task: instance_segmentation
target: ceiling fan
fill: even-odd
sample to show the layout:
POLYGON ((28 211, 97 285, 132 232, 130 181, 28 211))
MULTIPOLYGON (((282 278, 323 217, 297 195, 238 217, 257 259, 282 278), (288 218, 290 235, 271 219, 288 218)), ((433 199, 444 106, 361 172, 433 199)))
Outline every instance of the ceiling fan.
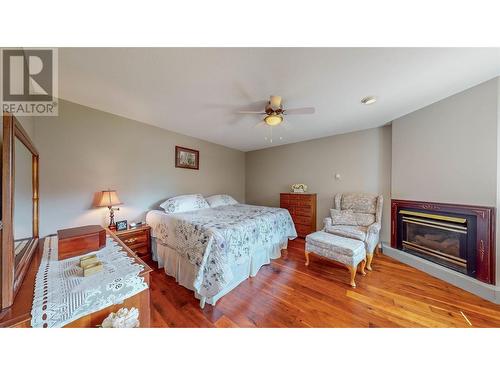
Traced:
POLYGON ((282 100, 281 96, 274 96, 273 94, 270 98, 263 111, 252 111, 242 110, 237 113, 244 114, 256 114, 267 115, 263 118, 263 122, 267 125, 271 127, 277 126, 283 123, 284 119, 284 116, 290 115, 305 114, 312 114, 316 111, 314 107, 305 107, 301 108, 287 109, 283 108, 282 104, 282 100))

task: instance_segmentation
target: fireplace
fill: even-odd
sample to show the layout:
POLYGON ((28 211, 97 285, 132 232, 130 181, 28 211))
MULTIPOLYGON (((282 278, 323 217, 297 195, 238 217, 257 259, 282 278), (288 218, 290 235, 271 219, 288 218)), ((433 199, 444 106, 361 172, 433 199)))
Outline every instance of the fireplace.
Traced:
POLYGON ((494 283, 494 209, 490 207, 484 207, 444 204, 411 201, 392 200, 391 246, 398 249, 433 262, 488 283, 494 283))
POLYGON ((456 215, 444 214, 437 215, 417 210, 405 210, 401 209, 398 213, 398 219, 401 223, 401 249, 408 252, 432 261, 470 276, 474 276, 476 272, 475 267, 475 252, 474 245, 476 237, 475 224, 475 218, 456 215))

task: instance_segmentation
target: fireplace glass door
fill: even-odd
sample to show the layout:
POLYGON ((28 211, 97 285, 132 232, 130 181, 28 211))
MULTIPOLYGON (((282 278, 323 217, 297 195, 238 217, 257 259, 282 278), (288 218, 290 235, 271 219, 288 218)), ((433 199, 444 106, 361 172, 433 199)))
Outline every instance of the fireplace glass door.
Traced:
POLYGON ((439 215, 426 215, 421 213, 408 211, 404 212, 400 211, 403 226, 401 247, 406 251, 466 274, 468 269, 467 248, 468 243, 467 222, 465 218, 450 217, 439 215))

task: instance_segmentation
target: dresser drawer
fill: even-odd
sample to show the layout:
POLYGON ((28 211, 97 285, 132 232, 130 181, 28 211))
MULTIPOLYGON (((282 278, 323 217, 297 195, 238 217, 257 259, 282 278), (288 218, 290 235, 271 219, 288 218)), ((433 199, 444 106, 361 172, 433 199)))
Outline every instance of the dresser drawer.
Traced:
POLYGON ((134 233, 121 234, 117 234, 117 235, 128 247, 132 248, 132 246, 141 245, 147 245, 148 243, 148 234, 145 230, 140 232, 134 233))
POLYGON ((142 257, 143 257, 149 254, 149 249, 148 244, 140 243, 141 244, 131 245, 128 246, 137 256, 142 257))
POLYGON ((313 208, 312 207, 312 202, 309 200, 301 200, 297 201, 297 206, 309 209, 313 208))
POLYGON ((295 215, 292 215, 292 220, 293 220, 295 224, 300 224, 309 225, 310 227, 311 223, 311 217, 307 217, 295 215))
POLYGON ((295 225, 297 233, 299 237, 304 237, 309 234, 315 231, 315 230, 312 229, 310 225, 305 225, 297 224, 295 225))
POLYGON ((139 257, 149 256, 151 251, 150 230, 150 226, 144 225, 137 228, 128 229, 124 231, 115 231, 116 236, 132 251, 139 257))
POLYGON ((310 208, 301 206, 297 206, 299 207, 294 208, 294 214, 297 215, 307 217, 310 219, 312 216, 312 212, 310 208))

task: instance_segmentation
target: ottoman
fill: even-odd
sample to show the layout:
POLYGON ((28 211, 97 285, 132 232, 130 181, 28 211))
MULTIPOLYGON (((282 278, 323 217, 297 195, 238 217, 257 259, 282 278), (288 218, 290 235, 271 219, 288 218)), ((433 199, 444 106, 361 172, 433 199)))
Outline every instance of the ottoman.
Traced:
POLYGON ((360 264, 360 272, 363 276, 366 274, 364 270, 366 261, 366 255, 364 243, 362 241, 343 237, 322 231, 317 231, 306 236, 305 253, 306 261, 305 265, 309 266, 309 253, 311 252, 328 259, 342 264, 347 267, 350 272, 350 285, 356 288, 355 278, 358 266, 360 264))

